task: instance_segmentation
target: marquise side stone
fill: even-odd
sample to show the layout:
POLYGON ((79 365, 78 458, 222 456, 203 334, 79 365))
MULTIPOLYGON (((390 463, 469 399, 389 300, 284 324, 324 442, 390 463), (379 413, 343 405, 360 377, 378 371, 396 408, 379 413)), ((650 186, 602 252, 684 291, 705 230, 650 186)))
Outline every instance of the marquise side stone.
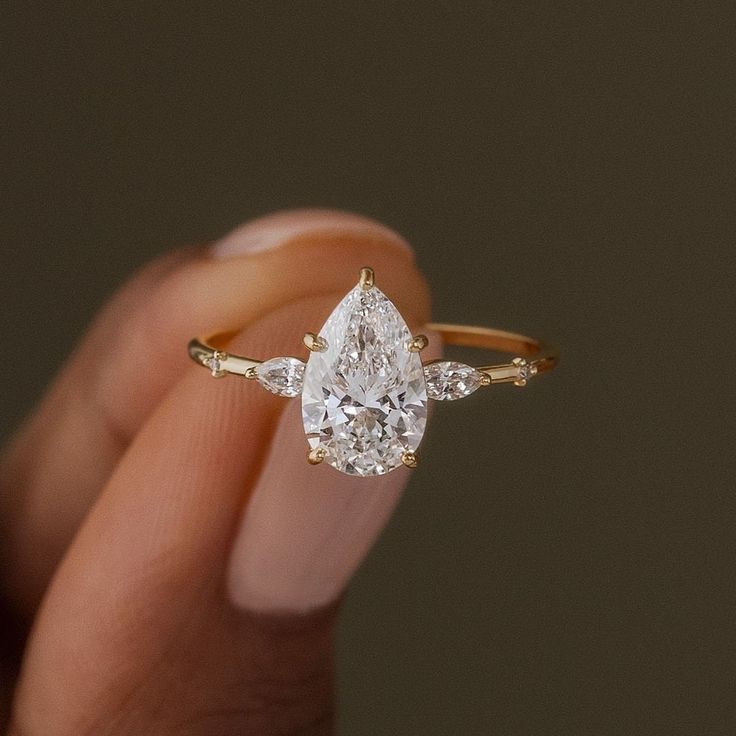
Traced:
POLYGON ((278 395, 291 398, 298 396, 302 392, 305 364, 300 360, 293 357, 277 357, 258 364, 255 368, 255 373, 258 380, 266 389, 278 395))
POLYGON ((470 395, 482 385, 483 375, 480 371, 468 365, 453 361, 437 361, 427 365, 424 369, 427 385, 428 397, 435 400, 456 400, 470 395))

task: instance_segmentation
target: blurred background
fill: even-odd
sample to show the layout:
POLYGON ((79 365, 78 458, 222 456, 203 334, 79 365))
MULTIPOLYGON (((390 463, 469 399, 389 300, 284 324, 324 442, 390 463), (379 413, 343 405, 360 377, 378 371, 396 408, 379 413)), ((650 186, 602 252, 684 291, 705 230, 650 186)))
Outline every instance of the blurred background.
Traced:
POLYGON ((171 246, 214 239, 244 220, 282 207, 319 205, 355 210, 391 224, 413 243, 434 290, 436 318, 484 324, 546 337, 563 349, 560 369, 521 390, 505 385, 473 401, 439 407, 423 447, 423 461, 395 517, 352 585, 341 620, 339 643, 339 734, 348 735, 732 734, 736 732, 734 421, 734 160, 736 8, 730 3, 367 3, 8 3, 3 5, 0 266, 0 321, 4 342, 0 404, 3 436, 7 437, 40 394, 103 301, 136 267, 171 246))

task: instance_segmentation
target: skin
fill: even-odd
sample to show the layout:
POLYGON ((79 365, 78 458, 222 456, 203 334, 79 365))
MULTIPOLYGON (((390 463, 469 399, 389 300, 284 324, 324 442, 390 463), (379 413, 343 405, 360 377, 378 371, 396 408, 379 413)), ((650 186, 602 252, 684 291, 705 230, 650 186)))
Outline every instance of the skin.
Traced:
MULTIPOLYGON (((297 354, 301 333, 317 328, 356 279, 360 266, 370 264, 412 329, 429 320, 428 292, 411 254, 386 227, 332 212, 339 227, 289 231, 277 248, 260 248, 215 258, 210 248, 193 248, 167 255, 141 270, 103 309, 33 415, 26 422, 0 458, 3 626, 14 649, 3 658, 6 731, 14 736, 301 734, 329 734, 333 721, 333 632, 341 591, 387 519, 410 472, 403 468, 391 474, 368 504, 362 488, 329 468, 308 466, 297 408, 256 386, 231 379, 215 381, 187 359, 183 349, 190 337, 221 327, 243 326, 230 349, 257 356, 297 354), (317 533, 320 519, 326 519, 330 539, 317 533)), ((276 222, 309 223, 312 213, 278 214, 276 222)))
POLYGON ((241 253, 228 241, 226 258, 213 256, 211 248, 189 248, 160 258, 131 279, 101 312, 37 408, 0 458, 3 623, 11 648, 3 659, 6 732, 13 736, 300 734, 329 734, 333 721, 332 640, 341 591, 389 515, 410 471, 401 467, 367 502, 363 487, 329 468, 307 465, 297 408, 257 387, 233 380, 214 381, 185 357, 187 339, 216 327, 243 326, 230 349, 259 356, 295 354, 302 332, 317 328, 355 280, 360 267, 369 263, 411 327, 418 331, 430 316, 426 286, 409 250, 383 225, 332 212, 333 228, 313 229, 325 215, 301 211, 273 216, 267 223, 292 228, 279 247, 241 253), (317 521, 325 520, 336 544, 317 534, 317 521))

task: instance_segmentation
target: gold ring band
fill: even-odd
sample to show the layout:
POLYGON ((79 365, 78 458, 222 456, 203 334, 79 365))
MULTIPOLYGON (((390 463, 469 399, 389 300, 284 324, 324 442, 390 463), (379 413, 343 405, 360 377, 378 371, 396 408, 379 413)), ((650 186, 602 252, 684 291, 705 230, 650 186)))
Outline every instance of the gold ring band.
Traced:
MULTIPOLYGON (((515 355, 515 360, 507 363, 483 365, 475 369, 490 378, 490 384, 511 383, 522 385, 531 375, 545 372, 554 368, 558 360, 557 351, 533 338, 520 334, 484 327, 438 323, 429 323, 427 329, 440 335, 444 345, 482 349, 515 355)), ((190 357, 197 363, 211 369, 214 361, 217 366, 216 373, 223 375, 232 374, 254 379, 254 369, 264 361, 226 352, 226 346, 239 332, 234 330, 191 340, 188 347, 190 357)))
POLYGON ((443 358, 422 363, 419 354, 429 342, 425 335, 412 335, 396 307, 375 285, 375 273, 368 267, 361 269, 360 280, 331 313, 319 333, 307 332, 302 340, 311 354, 307 362, 285 355, 264 360, 232 354, 226 348, 238 331, 222 332, 189 341, 189 356, 218 379, 232 374, 257 381, 272 393, 289 398, 301 397, 304 432, 310 448, 306 459, 315 465, 325 462, 341 472, 364 477, 384 474, 402 466, 417 467, 416 451, 425 431, 428 400, 456 400, 468 396, 481 387, 504 382, 524 387, 532 376, 551 370, 557 362, 557 353, 535 339, 523 335, 482 327, 436 323, 427 328, 440 336, 444 344, 514 354, 512 361, 475 367, 443 358))

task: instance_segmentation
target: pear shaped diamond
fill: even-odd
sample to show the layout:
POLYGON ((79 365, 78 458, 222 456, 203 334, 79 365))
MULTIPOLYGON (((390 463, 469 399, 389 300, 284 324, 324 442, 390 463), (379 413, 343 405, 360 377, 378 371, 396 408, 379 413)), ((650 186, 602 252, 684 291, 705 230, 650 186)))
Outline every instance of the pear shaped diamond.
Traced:
POLYGON ((325 350, 311 352, 304 375, 302 406, 304 428, 310 447, 324 450, 324 462, 349 475, 371 476, 384 474, 402 465, 402 454, 416 451, 424 432, 427 410, 427 393, 422 365, 418 353, 408 350, 412 337, 405 322, 392 302, 377 287, 363 288, 359 285, 349 292, 331 314, 318 335, 327 343, 325 350))

